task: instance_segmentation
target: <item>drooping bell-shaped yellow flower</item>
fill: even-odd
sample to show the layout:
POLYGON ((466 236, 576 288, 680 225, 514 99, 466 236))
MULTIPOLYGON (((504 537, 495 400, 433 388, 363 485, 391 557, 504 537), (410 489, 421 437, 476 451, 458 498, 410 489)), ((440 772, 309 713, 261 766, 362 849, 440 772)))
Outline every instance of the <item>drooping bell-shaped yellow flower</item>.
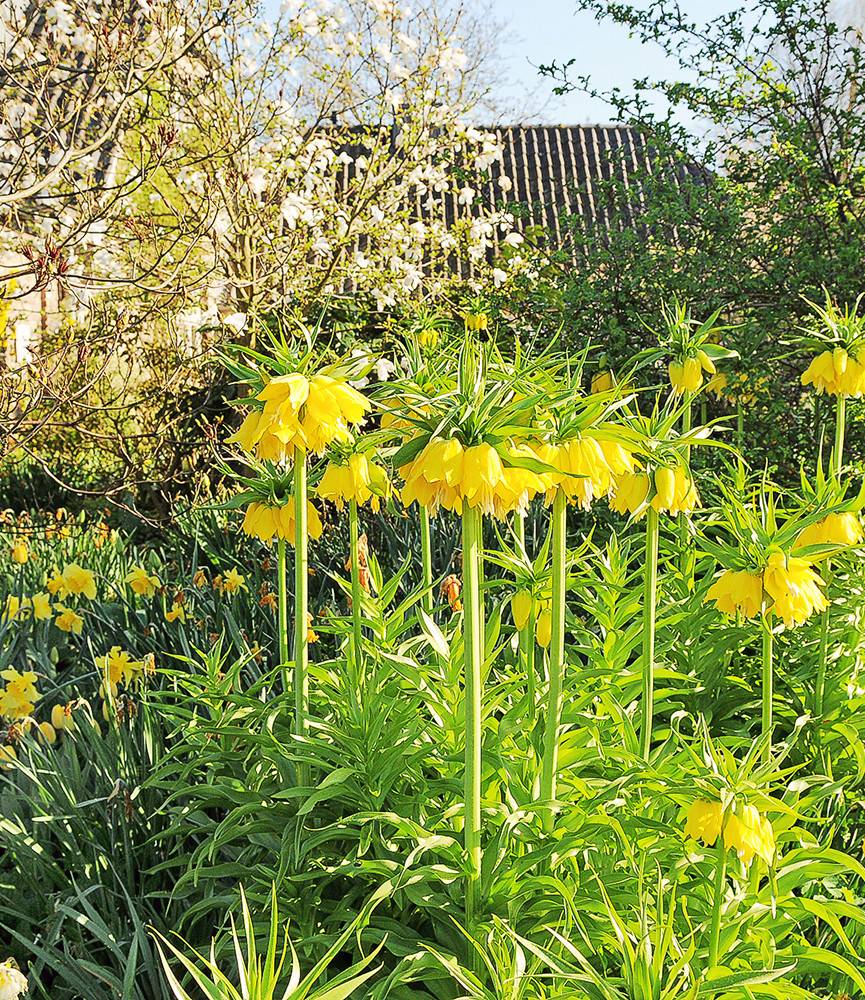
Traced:
POLYGON ((689 513, 697 507, 699 500, 695 485, 681 465, 674 468, 660 467, 654 473, 655 496, 651 500, 652 507, 659 513, 665 512, 675 515, 681 513, 689 513))
POLYGON ((769 865, 773 863, 776 850, 773 828, 768 818, 761 816, 755 806, 746 803, 734 811, 730 808, 725 815, 721 801, 695 800, 689 810, 684 831, 686 836, 702 842, 707 846, 712 846, 723 832, 723 841, 726 848, 733 848, 741 860, 748 866, 757 855, 769 865))
MULTIPOLYGON (((406 507, 414 500, 433 511, 440 506, 461 514, 463 504, 467 503, 488 515, 502 518, 514 510, 524 509, 528 499, 541 488, 541 479, 529 470, 505 466, 497 450, 485 441, 465 448, 455 436, 447 439, 432 438, 416 457, 400 470, 405 482, 401 497, 406 507)), ((514 447, 513 454, 520 454, 520 449, 514 447)))
POLYGON ((729 848, 733 848, 744 863, 749 866, 755 856, 760 857, 768 866, 773 863, 776 850, 773 828, 769 820, 761 815, 755 806, 746 804, 737 811, 730 813, 727 817, 724 829, 724 844, 729 848))
MULTIPOLYGON (((257 501, 251 502, 246 511, 242 525, 243 532, 266 543, 270 543, 274 537, 284 539, 293 545, 295 536, 295 521, 294 502, 291 498, 287 504, 274 507, 257 501)), ((314 539, 320 538, 323 528, 319 513, 311 501, 307 501, 307 530, 310 537, 314 539)))
POLYGON ((271 379, 256 396, 264 405, 261 411, 254 410, 247 415, 238 431, 227 439, 266 460, 278 461, 291 459, 298 448, 321 455, 332 442, 348 442, 351 437, 351 427, 361 421, 372 405, 363 395, 343 380, 321 373, 310 378, 296 372, 271 379))
POLYGON ((854 546, 861 542, 865 536, 861 523, 857 515, 851 512, 832 513, 814 524, 803 529, 796 539, 795 548, 804 548, 814 545, 854 546))
POLYGON ((645 503, 650 489, 650 480, 647 474, 640 472, 631 472, 617 477, 615 481, 615 491, 610 500, 611 509, 621 514, 628 514, 635 515, 639 518, 644 515, 646 509, 641 509, 645 503))
POLYGON ((865 393, 865 366, 855 354, 849 354, 843 347, 825 351, 813 359, 808 368, 801 376, 802 385, 812 384, 819 394, 851 396, 859 397, 865 393))
POLYGON ((521 631, 526 627, 531 616, 533 605, 533 599, 530 591, 524 589, 515 592, 511 598, 511 611, 516 628, 521 631))
POLYGON ((677 395, 697 392, 703 384, 705 372, 713 376, 716 371, 715 366, 704 350, 698 350, 694 356, 688 356, 682 359, 671 361, 668 366, 668 373, 672 389, 677 395))
POLYGON ((787 627, 803 623, 815 612, 822 612, 829 605, 821 589, 824 582, 812 567, 810 562, 801 558, 787 556, 782 552, 773 552, 769 557, 763 576, 764 589, 772 599, 771 611, 784 620, 787 627))
POLYGON ((723 809, 721 801, 695 800, 689 809, 684 830, 685 836, 702 842, 707 846, 713 846, 721 832, 723 820, 723 809))
POLYGON ((761 614, 763 598, 763 578, 761 573, 742 571, 725 570, 709 589, 704 601, 714 600, 719 611, 729 615, 740 613, 746 618, 754 618, 761 614))
POLYGON ((551 643, 552 623, 552 609, 550 601, 541 601, 539 604, 539 609, 536 620, 536 638, 538 643, 542 648, 547 649, 551 643))
POLYGON ((346 464, 329 463, 317 488, 318 497, 333 502, 341 511, 345 504, 353 500, 359 505, 369 502, 373 512, 379 511, 380 501, 388 496, 390 491, 390 483, 384 468, 368 459, 365 454, 353 454, 346 464))
POLYGON ((551 501, 558 489, 563 492, 568 502, 588 510, 594 500, 610 494, 614 490, 616 476, 630 471, 636 465, 633 455, 623 446, 615 442, 597 438, 589 433, 557 444, 545 443, 535 446, 534 450, 538 459, 556 471, 541 473, 539 478, 547 499, 551 501))

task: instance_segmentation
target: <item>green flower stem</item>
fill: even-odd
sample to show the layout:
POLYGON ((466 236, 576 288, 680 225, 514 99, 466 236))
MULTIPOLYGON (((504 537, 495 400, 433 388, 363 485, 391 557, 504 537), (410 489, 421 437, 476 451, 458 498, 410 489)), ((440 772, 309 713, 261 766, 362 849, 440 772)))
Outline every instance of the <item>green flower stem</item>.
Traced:
MULTIPOLYGON (((762 697, 761 730, 763 736, 767 737, 771 733, 773 721, 773 636, 768 615, 764 612, 762 620, 763 637, 762 646, 762 697)), ((766 763, 771 759, 771 739, 768 738, 763 753, 763 758, 766 763)))
POLYGON ((655 640, 659 536, 659 515, 650 505, 646 512, 646 543, 644 573, 643 607, 642 678, 642 711, 640 741, 641 753, 644 760, 649 759, 652 736, 654 696, 655 640))
MULTIPOLYGON (((678 516, 679 568, 682 575, 690 587, 692 576, 692 559, 688 535, 688 515, 681 512, 678 516)), ((682 417, 682 424, 681 433, 685 435, 691 432, 692 424, 692 404, 690 394, 686 397, 686 401, 682 417)), ((686 467, 690 471, 690 447, 686 446, 683 453, 686 467)))
MULTIPOLYGON (((821 718, 824 710, 825 696, 825 684, 828 667, 829 643, 830 605, 821 613, 820 648, 818 666, 815 683, 814 706, 815 717, 821 718)), ((839 480, 843 463, 843 455, 846 419, 846 397, 839 394, 836 398, 836 417, 832 468, 839 480)), ((827 598, 831 579, 831 569, 830 562, 827 558, 823 573, 826 582, 827 598)))
POLYGON ((431 614, 433 610, 433 604, 432 583, 433 579, 432 566, 431 535, 431 526, 429 510, 421 504, 420 509, 420 525, 423 593, 421 600, 421 606, 426 613, 431 614))
POLYGON ((718 835, 712 913, 710 928, 708 966, 710 970, 716 967, 718 963, 718 959, 721 918, 721 909, 723 901, 725 885, 727 848, 724 844, 723 832, 718 835))
POLYGON ((480 583, 480 557, 482 518, 481 511, 465 503, 462 514, 462 544, 464 589, 463 594, 464 616, 463 627, 465 689, 465 811, 464 840, 469 870, 468 882, 466 888, 466 914, 468 929, 473 927, 478 911, 478 880, 480 876, 482 858, 481 835, 482 706, 482 673, 484 640, 482 629, 480 583))
POLYGON ((349 505, 351 582, 352 608, 352 650, 355 669, 359 672, 362 666, 362 590, 360 580, 359 536, 359 521, 357 500, 351 499, 349 505))
MULTIPOLYGON (((532 602, 532 610, 524 627, 519 630, 519 648, 520 660, 527 682, 527 698, 529 713, 529 720, 533 724, 535 720, 536 692, 536 684, 534 660, 535 656, 535 621, 534 602, 532 602)), ((516 534, 523 551, 526 546, 525 515, 517 513, 515 517, 515 524, 516 534)))
POLYGON ((278 627, 279 663, 283 678, 283 690, 287 695, 291 687, 288 669, 289 659, 289 634, 288 617, 286 541, 280 536, 277 541, 277 581, 278 627))
MULTIPOLYGON (((551 517, 552 543, 552 606, 551 639, 549 651, 549 688, 544 733, 544 743, 539 798, 544 802, 551 802, 556 797, 556 782, 563 695, 566 557, 566 497, 560 488, 556 493, 553 502, 551 517)), ((552 830, 554 818, 552 809, 548 809, 544 816, 544 824, 548 830, 552 830)))
POLYGON ((834 461, 833 465, 835 473, 840 477, 840 474, 843 463, 843 454, 845 438, 846 422, 846 396, 839 394, 836 398, 836 412, 834 446, 834 461))
POLYGON ((744 434, 744 414, 741 401, 737 399, 736 408, 736 445, 740 460, 740 464, 743 450, 744 434))
MULTIPOLYGON (((295 454, 294 472, 295 528, 295 622, 294 646, 295 734, 302 737, 306 735, 309 701, 307 670, 308 664, 307 617, 308 607, 308 535, 307 512, 307 468, 305 451, 298 449, 295 454)), ((307 782, 306 769, 301 766, 298 770, 298 783, 304 786, 307 782)))

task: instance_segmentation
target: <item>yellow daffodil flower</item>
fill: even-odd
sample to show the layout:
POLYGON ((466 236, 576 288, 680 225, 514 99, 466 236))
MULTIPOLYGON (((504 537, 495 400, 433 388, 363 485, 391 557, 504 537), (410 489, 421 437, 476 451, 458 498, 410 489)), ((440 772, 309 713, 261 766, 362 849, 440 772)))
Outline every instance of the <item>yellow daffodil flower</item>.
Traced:
POLYGON ((62 575, 62 584, 59 590, 59 596, 64 597, 72 595, 81 595, 91 600, 96 599, 96 587, 94 574, 90 571, 77 564, 73 563, 65 565, 62 575))
POLYGON ((57 614, 53 623, 63 631, 70 632, 80 636, 83 625, 83 618, 72 609, 63 605, 57 604, 54 609, 57 614))
POLYGON ((95 664, 102 674, 103 678, 103 686, 107 685, 111 691, 112 695, 116 693, 119 683, 129 686, 143 673, 143 662, 132 659, 131 655, 117 645, 111 648, 109 652, 100 657, 95 658, 95 664))
MULTIPOLYGON (((28 992, 28 982, 26 977, 16 968, 11 959, 7 959, 4 963, 0 963, 0 1000, 17 1000, 24 994, 28 992)), ((4 750, 11 751, 10 757, 15 757, 14 749, 10 747, 6 748, 0 746, 0 753, 4 750)))
POLYGON ((20 672, 13 668, 8 668, 0 672, 0 676, 5 682, 5 687, 0 693, 0 715, 10 719, 22 719, 33 715, 35 704, 41 697, 36 688, 37 675, 31 671, 20 672))
POLYGON ((240 574, 237 568, 232 568, 223 575, 222 580, 222 590, 226 593, 232 594, 241 589, 245 589, 244 576, 240 574))
POLYGON ((30 557, 29 549, 26 540, 22 538, 17 540, 11 549, 11 555, 12 561, 20 565, 26 564, 30 557))
POLYGON ((125 582, 129 585, 133 592, 142 597, 149 598, 154 595, 161 585, 159 578, 155 575, 148 574, 146 570, 140 566, 135 566, 125 578, 125 582))
POLYGON ((186 620, 186 612, 184 604, 180 601, 174 601, 170 609, 166 609, 164 615, 166 622, 173 622, 178 620, 184 624, 186 620))

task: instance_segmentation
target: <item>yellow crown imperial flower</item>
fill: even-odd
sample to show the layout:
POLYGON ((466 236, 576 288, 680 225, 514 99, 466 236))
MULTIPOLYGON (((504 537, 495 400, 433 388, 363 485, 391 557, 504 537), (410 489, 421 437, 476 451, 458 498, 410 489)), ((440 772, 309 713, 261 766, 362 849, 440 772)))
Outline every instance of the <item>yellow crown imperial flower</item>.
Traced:
POLYGON ((787 627, 803 623, 814 613, 824 611, 829 604, 821 590, 823 581, 807 560, 788 556, 781 552, 773 552, 769 557, 763 576, 764 589, 773 601, 771 610, 783 619, 787 627))
POLYGON ((651 505, 658 513, 665 512, 675 515, 681 513, 689 513, 697 507, 699 500, 695 485, 682 467, 678 466, 674 469, 661 467, 656 470, 654 475, 655 495, 652 499, 651 505))
POLYGON ((551 601, 539 601, 539 610, 537 615, 535 632, 537 641, 540 646, 545 649, 549 647, 551 639, 552 615, 551 601))
POLYGON ((81 595, 91 600, 96 599, 96 587, 94 574, 90 571, 77 564, 73 563, 65 565, 62 575, 62 584, 60 596, 81 595))
POLYGON ((54 623, 57 627, 63 631, 70 632, 80 636, 83 626, 83 619, 75 610, 59 604, 54 609, 57 613, 54 623))
POLYGON ((557 471, 540 473, 539 478, 548 502, 552 500, 558 490, 562 490, 568 502, 575 504, 586 510, 590 509, 592 501, 608 494, 614 489, 614 472, 616 468, 626 469, 628 463, 626 449, 617 450, 610 442, 606 444, 610 458, 608 459, 603 443, 591 436, 586 435, 559 444, 545 443, 538 445, 534 449, 538 459, 557 471))
POLYGON ((378 512, 381 498, 386 498, 390 490, 390 484, 385 470, 362 454, 353 454, 343 466, 330 461, 316 490, 320 498, 334 502, 338 510, 342 510, 345 504, 353 500, 359 505, 369 502, 373 511, 378 512))
POLYGON ((533 599, 530 591, 524 589, 518 591, 513 594, 510 601, 512 614, 515 626, 519 630, 523 630, 526 626, 530 618, 533 606, 533 599))
POLYGON ((320 454, 334 441, 345 442, 351 439, 350 425, 359 423, 371 407, 370 402, 344 380, 320 373, 308 378, 299 372, 272 378, 257 395, 257 399, 265 404, 262 410, 249 413, 236 433, 228 439, 265 460, 278 461, 291 458, 297 448, 320 454))
POLYGON ((773 862, 776 850, 774 834, 770 821, 761 815, 754 805, 746 804, 737 811, 729 811, 725 815, 721 801, 695 800, 689 810, 684 831, 685 835, 712 847, 723 832, 723 841, 726 848, 733 848, 744 863, 748 866, 756 855, 769 865, 773 862))
POLYGON ((485 442, 465 448, 457 438, 432 438, 414 460, 400 470, 405 482, 401 498, 406 506, 415 501, 433 511, 441 507, 460 513, 465 502, 491 516, 502 517, 514 510, 523 509, 531 493, 529 483, 541 488, 540 478, 523 469, 505 467, 496 449, 485 442))
POLYGON ((650 480, 648 474, 641 472, 631 472, 616 477, 614 488, 614 493, 610 499, 610 505, 611 509, 621 514, 631 514, 641 518, 645 512, 645 505, 650 489, 650 480))
POLYGON ((803 548, 814 545, 854 546, 861 542, 865 536, 862 525, 857 515, 851 512, 841 512, 828 515, 818 522, 803 529, 799 534, 795 543, 795 548, 803 548))
POLYGON ((763 574, 744 571, 725 570, 709 589, 704 600, 706 602, 714 600, 719 611, 732 616, 739 611, 746 618, 753 618, 761 615, 763 598, 763 574))
POLYGON ((800 378, 803 385, 813 385, 818 394, 826 393, 832 395, 852 396, 859 397, 865 393, 865 366, 860 361, 858 357, 848 353, 843 347, 838 347, 833 350, 828 350, 815 357, 800 378))
POLYGON ((692 393, 697 392, 703 383, 703 373, 701 364, 699 359, 695 357, 689 357, 679 361, 671 361, 668 366, 668 373, 671 386, 675 394, 692 393))
MULTIPOLYGON (((246 534, 268 543, 275 537, 286 540, 293 545, 295 537, 295 519, 294 502, 293 497, 287 504, 275 507, 255 501, 250 504, 245 513, 242 529, 246 534)), ((307 534, 314 539, 320 538, 323 528, 319 513, 311 501, 307 500, 307 534)))

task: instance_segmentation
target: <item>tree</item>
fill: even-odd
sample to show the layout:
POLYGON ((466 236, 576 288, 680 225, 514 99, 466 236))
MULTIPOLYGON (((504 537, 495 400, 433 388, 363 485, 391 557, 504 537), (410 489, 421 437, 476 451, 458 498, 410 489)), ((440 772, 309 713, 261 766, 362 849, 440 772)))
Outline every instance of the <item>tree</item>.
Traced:
MULTIPOLYGON (((111 470, 110 496, 125 495, 130 487, 157 492, 188 472, 187 457, 200 443, 202 422, 226 416, 202 368, 222 337, 254 336, 261 323, 274 323, 294 312, 314 312, 342 298, 365 310, 386 311, 406 300, 505 283, 519 265, 495 260, 496 239, 508 235, 514 220, 493 203, 480 209, 479 189, 500 152, 492 135, 466 124, 486 93, 484 63, 489 49, 470 8, 446 1, 413 9, 393 0, 342 0, 338 3, 286 2, 273 17, 248 0, 222 5, 216 24, 206 1, 188 7, 182 51, 145 76, 128 106, 136 116, 110 138, 110 170, 94 165, 90 180, 94 195, 80 206, 103 205, 98 223, 51 251, 62 254, 75 242, 75 262, 64 256, 50 272, 30 261, 29 273, 60 284, 73 300, 85 299, 98 335, 87 340, 97 348, 65 383, 75 394, 42 394, 40 404, 8 406, 3 427, 10 452, 37 439, 97 452, 100 472, 111 470)), ((39 342, 44 353, 57 339, 52 329, 39 342)), ((50 466, 35 447, 29 454, 50 466)))
MULTIPOLYGON (((837 300, 852 302, 862 290, 861 263, 865 249, 865 106, 859 88, 863 67, 862 36, 853 23, 838 23, 829 0, 761 0, 703 23, 688 18, 674 0, 659 0, 645 9, 627 3, 581 0, 581 8, 621 25, 646 44, 658 44, 682 70, 681 79, 635 81, 631 90, 604 94, 619 119, 638 128, 653 151, 654 169, 638 180, 646 202, 637 226, 612 226, 612 234, 576 227, 574 252, 558 263, 553 281, 569 314, 588 318, 591 333, 607 342, 613 355, 625 355, 644 342, 647 328, 660 323, 659 306, 675 293, 705 314, 720 306, 739 327, 734 337, 753 386, 761 377, 756 403, 749 402, 767 456, 782 466, 782 474, 796 475, 800 458, 812 459, 814 420, 819 433, 824 414, 804 412, 805 423, 792 427, 789 415, 800 392, 801 359, 791 355, 790 342, 810 310, 803 297, 820 301, 825 287, 837 300)), ((573 61, 544 68, 559 88, 581 87, 597 95, 589 80, 572 77, 573 61)), ((611 203, 635 210, 634 180, 630 192, 615 180, 608 186, 611 203)))

